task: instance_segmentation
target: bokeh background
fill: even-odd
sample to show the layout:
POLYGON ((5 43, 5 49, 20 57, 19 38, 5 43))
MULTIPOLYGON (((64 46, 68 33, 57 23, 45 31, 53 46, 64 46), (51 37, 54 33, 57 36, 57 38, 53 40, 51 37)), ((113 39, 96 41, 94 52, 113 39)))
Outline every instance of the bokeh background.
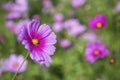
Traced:
MULTIPOLYGON (((64 17, 64 21, 71 19, 71 18, 78 19, 80 23, 84 25, 86 28, 86 30, 78 36, 72 36, 68 34, 66 30, 62 30, 61 32, 55 32, 57 36, 56 51, 54 55, 52 56, 53 62, 49 67, 45 67, 45 66, 34 62, 30 57, 27 58, 28 62, 28 65, 26 71, 17 75, 16 80, 120 80, 120 15, 119 11, 116 11, 116 7, 119 1, 120 0, 86 0, 86 2, 82 5, 77 8, 74 8, 71 4, 71 0, 51 0, 52 5, 46 8, 45 9, 45 4, 44 6, 42 2, 46 0, 28 0, 29 8, 29 9, 26 14, 28 15, 18 19, 13 20, 16 22, 19 22, 19 20, 27 18, 32 19, 34 15, 37 15, 37 19, 39 15, 39 17, 41 24, 45 23, 50 25, 53 30, 54 19, 54 15, 58 13, 61 13, 64 17), (86 43, 90 41, 83 39, 84 34, 89 31, 93 31, 96 35, 97 39, 101 39, 102 43, 107 44, 110 52, 110 55, 102 59, 98 59, 94 64, 90 64, 85 58, 84 53, 85 53, 86 43), (108 22, 107 20, 107 25, 104 29, 92 30, 88 25, 89 18, 93 17, 97 14, 102 14, 107 16, 108 22), (70 47, 65 48, 60 46, 59 41, 63 38, 68 39, 71 43, 70 47), (109 61, 111 57, 115 57, 115 63, 111 64, 110 65, 109 61)), ((17 55, 21 55, 25 56, 27 52, 27 51, 22 44, 17 41, 17 36, 6 27, 6 22, 9 20, 4 16, 9 12, 0 7, 0 59, 5 59, 11 55, 13 52, 17 55)), ((13 77, 14 73, 12 72, 3 72, 1 76, 0 75, 0 80, 9 80, 13 77)), ((1 7, 3 3, 11 2, 9 1, 15 2, 14 0, 0 0, 0 5, 1 7)))

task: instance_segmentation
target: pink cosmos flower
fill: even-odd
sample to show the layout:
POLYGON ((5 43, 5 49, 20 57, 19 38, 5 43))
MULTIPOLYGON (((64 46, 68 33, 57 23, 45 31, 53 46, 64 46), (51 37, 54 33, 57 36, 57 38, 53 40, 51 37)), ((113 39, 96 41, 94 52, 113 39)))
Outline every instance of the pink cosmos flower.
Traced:
POLYGON ((53 25, 53 29, 55 32, 59 32, 63 30, 64 26, 62 22, 55 22, 53 25))
POLYGON ((54 15, 54 20, 55 22, 59 22, 63 21, 64 17, 63 15, 64 14, 58 13, 54 15))
POLYGON ((88 24, 90 28, 95 29, 103 28, 106 27, 107 19, 108 18, 104 15, 96 15, 95 17, 90 19, 88 24))
POLYGON ((94 43, 89 42, 87 45, 85 52, 85 56, 86 60, 92 64, 98 59, 100 58, 104 58, 105 56, 109 55, 109 52, 107 48, 107 45, 102 45, 100 41, 98 41, 94 43))
MULTIPOLYGON (((4 65, 5 63, 4 67, 5 65, 5 71, 16 72, 17 72, 17 71, 22 63, 24 59, 25 58, 21 55, 17 56, 15 54, 11 54, 11 56, 10 57, 6 59, 4 65)), ((24 72, 25 71, 27 67, 27 62, 28 64, 27 60, 26 60, 20 69, 18 73, 24 72)))
POLYGON ((72 0, 71 3, 74 8, 77 8, 85 4, 86 0, 72 0))
POLYGON ((61 39, 59 43, 62 48, 66 48, 70 47, 72 43, 71 42, 70 40, 66 39, 61 39))
POLYGON ((73 36, 77 36, 85 31, 86 29, 84 25, 80 24, 78 20, 76 19, 70 19, 66 21, 65 20, 64 27, 67 29, 68 33, 69 34, 73 36))
POLYGON ((43 25, 39 26, 39 21, 37 20, 32 20, 30 24, 26 24, 26 26, 24 26, 20 34, 19 35, 19 41, 20 39, 22 43, 25 47, 30 53, 30 57, 35 61, 41 64, 48 64, 52 62, 52 60, 50 56, 54 54, 55 50, 54 44, 56 43, 56 36, 51 30, 49 26, 45 24, 41 24, 43 25))

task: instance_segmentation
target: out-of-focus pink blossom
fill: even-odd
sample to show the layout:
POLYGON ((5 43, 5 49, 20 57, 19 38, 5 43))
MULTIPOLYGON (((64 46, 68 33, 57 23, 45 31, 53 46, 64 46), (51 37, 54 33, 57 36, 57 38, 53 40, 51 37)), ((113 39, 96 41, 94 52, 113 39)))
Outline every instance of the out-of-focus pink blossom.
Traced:
POLYGON ((8 13, 6 16, 7 19, 14 19, 19 18, 23 15, 19 12, 11 11, 13 12, 8 13))
POLYGON ((6 3, 5 2, 2 6, 4 9, 9 11, 9 12, 6 16, 7 19, 14 19, 22 17, 28 10, 28 0, 16 0, 16 2, 14 3, 10 2, 6 3))
POLYGON ((97 40, 97 36, 94 32, 90 31, 91 32, 87 32, 82 35, 82 39, 90 42, 93 42, 97 40))
POLYGON ((71 3, 74 8, 77 8, 85 4, 86 0, 72 0, 71 3))
POLYGON ((14 8, 14 3, 10 2, 6 3, 4 3, 2 4, 2 8, 8 11, 12 11, 13 6, 14 8))
POLYGON ((10 57, 6 59, 4 65, 5 63, 4 67, 5 65, 5 71, 16 72, 17 72, 18 71, 18 72, 19 73, 24 72, 26 70, 27 66, 27 60, 25 60, 25 61, 21 68, 20 68, 19 72, 18 70, 22 63, 24 61, 24 57, 22 55, 16 56, 15 54, 11 54, 11 56, 10 57))
POLYGON ((53 25, 53 29, 55 32, 59 32, 63 30, 64 26, 62 22, 55 22, 53 25))
POLYGON ((72 43, 71 42, 70 40, 66 39, 61 39, 59 43, 62 48, 66 48, 70 47, 72 43))
POLYGON ((16 24, 12 21, 7 21, 6 24, 6 26, 10 31, 15 32, 15 30, 16 24))
POLYGON ((64 26, 67 30, 69 34, 73 36, 77 36, 82 33, 86 30, 86 27, 84 25, 80 24, 78 20, 76 19, 70 19, 66 21, 65 20, 64 26))
POLYGON ((64 18, 63 14, 59 13, 58 13, 54 15, 54 21, 57 22, 62 22, 64 18))
POLYGON ((43 7, 45 8, 49 8, 53 5, 52 4, 51 0, 43 0, 43 7))

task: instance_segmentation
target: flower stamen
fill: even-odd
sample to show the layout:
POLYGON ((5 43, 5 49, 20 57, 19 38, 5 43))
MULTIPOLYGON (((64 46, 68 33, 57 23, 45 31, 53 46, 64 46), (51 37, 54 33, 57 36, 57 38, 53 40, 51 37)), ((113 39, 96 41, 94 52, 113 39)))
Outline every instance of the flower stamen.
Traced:
POLYGON ((101 53, 97 50, 95 50, 94 53, 95 56, 97 56, 101 53))
POLYGON ((98 22, 100 23, 97 23, 97 28, 102 28, 102 23, 98 22))
POLYGON ((15 68, 16 68, 20 65, 18 63, 14 63, 13 66, 15 68))
POLYGON ((39 42, 39 40, 37 39, 32 39, 32 43, 35 45, 37 45, 39 42))

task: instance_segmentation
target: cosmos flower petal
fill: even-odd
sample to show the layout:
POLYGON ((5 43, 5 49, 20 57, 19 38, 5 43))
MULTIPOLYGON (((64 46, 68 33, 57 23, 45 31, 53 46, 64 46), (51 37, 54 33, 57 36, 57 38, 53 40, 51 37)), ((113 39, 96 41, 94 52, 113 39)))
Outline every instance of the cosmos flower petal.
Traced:
POLYGON ((44 38, 50 35, 51 34, 51 30, 49 26, 45 24, 43 24, 39 27, 38 32, 40 36, 41 34, 42 38, 44 38))
POLYGON ((32 20, 32 22, 28 25, 30 26, 29 29, 30 32, 37 32, 37 30, 39 25, 39 21, 37 20, 32 20))
POLYGON ((47 45, 51 45, 56 43, 56 36, 52 31, 48 36, 42 39, 41 38, 41 43, 44 42, 48 42, 44 44, 47 45))
POLYGON ((92 56, 86 56, 86 60, 92 64, 95 62, 97 58, 95 58, 92 56))
POLYGON ((49 55, 53 55, 55 51, 56 48, 55 47, 50 45, 51 46, 45 46, 43 50, 42 48, 43 51, 49 55))
POLYGON ((23 41, 25 38, 25 40, 29 38, 30 40, 30 37, 28 33, 27 25, 24 25, 21 30, 19 36, 18 34, 18 39, 19 41, 23 41))

